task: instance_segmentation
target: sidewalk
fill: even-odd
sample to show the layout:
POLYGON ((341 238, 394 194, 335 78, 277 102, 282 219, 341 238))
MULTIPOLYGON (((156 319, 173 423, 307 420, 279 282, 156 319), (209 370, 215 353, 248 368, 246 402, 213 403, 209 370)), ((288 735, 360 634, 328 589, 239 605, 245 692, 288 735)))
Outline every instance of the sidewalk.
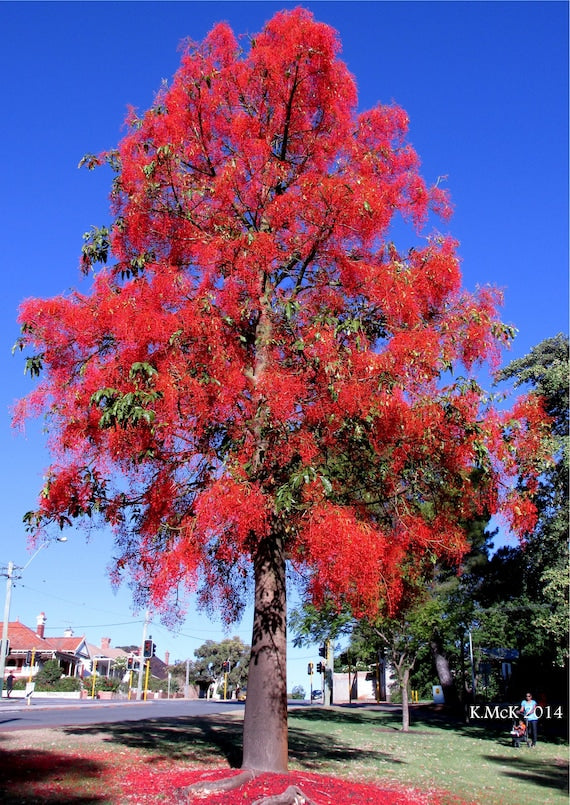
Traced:
POLYGON ((115 699, 108 700, 95 698, 73 699, 44 697, 39 693, 33 695, 29 701, 24 697, 3 697, 0 701, 0 714, 7 712, 15 712, 32 708, 76 708, 86 706, 102 706, 132 704, 147 704, 155 700, 149 700, 145 702, 141 699, 140 701, 123 699, 115 699))

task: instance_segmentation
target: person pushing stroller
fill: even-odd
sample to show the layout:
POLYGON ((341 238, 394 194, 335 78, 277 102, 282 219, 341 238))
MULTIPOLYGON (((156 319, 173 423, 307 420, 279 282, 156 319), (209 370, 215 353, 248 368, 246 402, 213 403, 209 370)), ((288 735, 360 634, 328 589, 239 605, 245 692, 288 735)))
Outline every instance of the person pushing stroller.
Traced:
POLYGON ((525 721, 527 729, 527 743, 532 747, 536 747, 537 737, 537 728, 538 716, 536 712, 537 704, 531 693, 527 693, 521 704, 519 712, 525 721))

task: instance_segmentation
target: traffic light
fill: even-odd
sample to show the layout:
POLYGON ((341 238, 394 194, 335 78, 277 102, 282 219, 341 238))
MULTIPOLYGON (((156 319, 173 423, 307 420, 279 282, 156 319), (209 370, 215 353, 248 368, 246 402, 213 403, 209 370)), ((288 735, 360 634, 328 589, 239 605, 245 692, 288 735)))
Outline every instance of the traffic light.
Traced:
POLYGON ((324 673, 325 671, 325 664, 321 662, 318 662, 316 667, 317 671, 317 673, 324 673))
POLYGON ((308 675, 312 675, 314 671, 314 666, 313 662, 309 662, 308 665, 308 669, 307 671, 308 675))
POLYGON ((127 659, 127 670, 133 670, 134 666, 134 658, 131 656, 130 655, 127 659))
POLYGON ((26 660, 25 664, 28 666, 31 666, 32 660, 32 653, 31 651, 27 651, 26 656, 26 660))
POLYGON ((146 639, 143 644, 143 658, 148 659, 155 655, 155 645, 151 639, 146 639))
POLYGON ((228 673, 230 670, 230 662, 228 661, 224 661, 222 664, 222 670, 224 673, 228 673))
POLYGON ((319 647, 319 656, 326 658, 327 654, 327 649, 326 644, 323 644, 323 645, 319 647))

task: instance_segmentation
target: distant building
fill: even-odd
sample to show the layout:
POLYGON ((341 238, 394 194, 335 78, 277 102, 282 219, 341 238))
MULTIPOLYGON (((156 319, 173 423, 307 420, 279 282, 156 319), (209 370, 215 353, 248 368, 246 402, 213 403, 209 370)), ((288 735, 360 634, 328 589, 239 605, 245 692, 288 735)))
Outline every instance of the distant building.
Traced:
POLYGON ((111 639, 107 637, 101 638, 101 645, 98 646, 88 643, 89 661, 86 670, 89 674, 95 673, 100 676, 106 676, 112 678, 122 678, 125 674, 127 658, 129 657, 129 653, 122 649, 111 647, 111 639))
MULTIPOLYGON (((34 677, 47 660, 57 660, 61 668, 62 676, 83 678, 95 675, 122 680, 126 673, 128 657, 133 655, 123 649, 111 647, 111 637, 102 637, 100 647, 87 642, 85 636, 75 636, 71 627, 67 628, 62 637, 45 637, 46 616, 43 612, 38 615, 36 631, 17 620, 8 624, 9 649, 6 657, 5 674, 12 673, 16 679, 34 677)), ((168 679, 168 655, 165 662, 154 655, 150 660, 150 672, 152 677, 161 680, 168 679)), ((1 640, 4 626, 0 623, 0 638, 1 640)))
MULTIPOLYGON (((11 673, 17 678, 34 676, 43 665, 49 660, 57 660, 62 670, 62 675, 70 677, 81 676, 86 663, 90 662, 85 636, 75 637, 67 632, 63 637, 48 638, 44 636, 46 617, 42 611, 37 619, 37 626, 35 631, 18 621, 8 623, 8 632, 9 648, 6 660, 6 674, 11 673)), ((0 640, 3 634, 3 624, 0 624, 0 640)))

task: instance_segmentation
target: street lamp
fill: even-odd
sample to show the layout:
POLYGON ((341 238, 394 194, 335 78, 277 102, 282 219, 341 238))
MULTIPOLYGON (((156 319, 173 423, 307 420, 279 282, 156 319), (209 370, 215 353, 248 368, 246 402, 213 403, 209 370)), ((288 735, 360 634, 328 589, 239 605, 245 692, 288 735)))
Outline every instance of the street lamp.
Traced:
MULTIPOLYGON (((21 571, 25 570, 39 553, 42 550, 51 543, 47 542, 42 543, 24 566, 16 566, 13 562, 9 562, 5 571, 0 574, 7 577, 2 637, 0 643, 0 698, 1 700, 3 689, 5 668, 8 645, 8 629, 13 581, 21 578, 21 571)), ((59 542, 67 542, 67 537, 63 536, 56 539, 59 542)))

